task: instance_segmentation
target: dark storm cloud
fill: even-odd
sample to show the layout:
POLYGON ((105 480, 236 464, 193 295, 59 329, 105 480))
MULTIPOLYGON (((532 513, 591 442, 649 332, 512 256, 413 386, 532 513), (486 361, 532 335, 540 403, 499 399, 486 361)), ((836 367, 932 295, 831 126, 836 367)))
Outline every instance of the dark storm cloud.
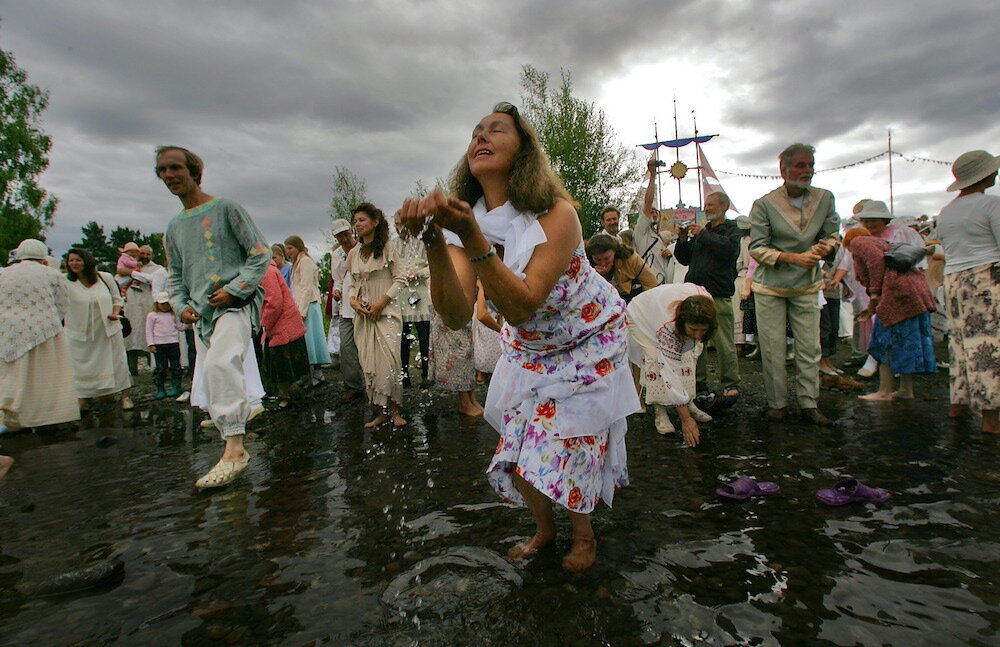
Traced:
MULTIPOLYGON (((926 154, 948 132, 995 134, 998 77, 990 3, 883 2, 538 2, 248 2, 69 3, 35 0, 4 7, 0 35, 34 82, 52 92, 44 126, 55 142, 50 170, 42 180, 62 201, 50 239, 58 248, 78 239, 80 226, 91 218, 151 230, 179 207, 150 173, 153 146, 167 142, 190 146, 207 158, 206 189, 245 202, 271 239, 297 232, 318 242, 323 236, 334 167, 344 165, 368 181, 370 197, 390 214, 419 179, 428 184, 445 177, 465 147, 473 124, 499 99, 518 101, 521 65, 529 63, 557 78, 561 67, 571 72, 578 95, 596 101, 604 86, 640 64, 707 62, 720 69, 728 84, 721 95, 696 97, 722 106, 722 128, 746 129, 751 141, 732 142, 735 162, 748 171, 774 173, 776 152, 790 141, 837 142, 841 148, 827 166, 881 151, 886 127, 907 127, 911 154, 926 154)), ((656 78, 650 84, 670 84, 673 80, 656 78)))

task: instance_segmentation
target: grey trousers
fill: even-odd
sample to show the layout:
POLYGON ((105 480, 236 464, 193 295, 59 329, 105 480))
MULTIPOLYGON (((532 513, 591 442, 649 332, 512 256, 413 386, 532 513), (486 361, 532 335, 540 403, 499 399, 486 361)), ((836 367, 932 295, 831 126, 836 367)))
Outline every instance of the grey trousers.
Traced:
POLYGON ((357 348, 355 341, 353 319, 340 316, 339 320, 340 338, 340 363, 345 389, 351 391, 364 391, 364 386, 357 348))
POLYGON ((798 373, 796 384, 797 400, 800 408, 816 408, 819 392, 819 362, 821 357, 820 336, 820 307, 816 293, 793 297, 779 297, 755 293, 758 336, 762 359, 766 397, 770 408, 785 408, 788 403, 787 378, 785 357, 786 347, 785 338, 786 322, 791 328, 794 339, 795 362, 798 373))
MULTIPOLYGON (((735 346, 734 331, 734 315, 732 303, 732 297, 713 298, 717 313, 718 327, 712 339, 719 364, 719 384, 722 389, 729 387, 737 387, 740 382, 739 369, 735 346)), ((698 383, 707 383, 708 368, 707 349, 698 358, 696 374, 698 383)))

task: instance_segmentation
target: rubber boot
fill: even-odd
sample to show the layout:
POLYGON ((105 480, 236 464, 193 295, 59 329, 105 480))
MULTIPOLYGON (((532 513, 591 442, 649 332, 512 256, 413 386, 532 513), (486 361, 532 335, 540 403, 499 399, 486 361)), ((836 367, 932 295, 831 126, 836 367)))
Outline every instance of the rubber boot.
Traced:
POLYGON ((175 397, 179 396, 182 392, 181 381, 181 377, 178 375, 172 375, 171 382, 171 386, 170 390, 166 394, 166 396, 171 397, 175 397))
POLYGON ((153 378, 153 382, 156 388, 155 399, 157 400, 161 400, 165 398, 167 394, 164 389, 164 384, 165 380, 163 374, 154 374, 153 378))

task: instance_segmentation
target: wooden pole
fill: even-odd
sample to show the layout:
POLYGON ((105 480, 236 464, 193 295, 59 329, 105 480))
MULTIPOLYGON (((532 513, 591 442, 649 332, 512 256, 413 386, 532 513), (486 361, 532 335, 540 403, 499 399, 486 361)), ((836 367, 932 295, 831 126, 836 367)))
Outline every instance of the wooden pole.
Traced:
POLYGON ((893 157, 892 146, 891 129, 888 129, 888 154, 889 176, 890 205, 890 214, 894 216, 894 201, 893 180, 892 157, 893 157))

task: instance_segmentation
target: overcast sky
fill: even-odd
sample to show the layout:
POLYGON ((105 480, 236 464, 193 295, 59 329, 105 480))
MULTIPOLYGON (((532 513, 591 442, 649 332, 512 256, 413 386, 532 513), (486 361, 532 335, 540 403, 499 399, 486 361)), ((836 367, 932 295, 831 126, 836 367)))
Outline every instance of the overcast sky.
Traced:
MULTIPOLYGON (((673 137, 672 100, 677 97, 681 136, 690 135, 693 110, 701 132, 721 134, 704 148, 714 169, 756 174, 777 174, 776 154, 788 143, 802 140, 816 145, 820 170, 868 157, 886 149, 886 131, 892 128, 894 148, 908 155, 948 161, 976 147, 1000 153, 1000 75, 996 2, 902 0, 637 2, 447 1, 285 2, 247 1, 180 2, 1 0, 0 47, 13 52, 32 82, 51 92, 43 127, 55 140, 43 185, 61 200, 48 241, 59 254, 80 238, 80 227, 89 220, 158 232, 181 207, 152 174, 154 146, 169 143, 190 147, 205 158, 204 190, 242 202, 272 242, 299 233, 317 252, 328 224, 333 168, 344 165, 367 181, 371 200, 391 214, 420 180, 429 185, 447 174, 462 153, 473 126, 498 100, 520 101, 519 75, 525 63, 558 77, 560 67, 572 72, 577 96, 598 103, 627 147, 653 140, 654 120, 662 139, 673 137)), ((898 160, 894 163, 896 214, 936 213, 948 200, 949 167, 898 160)), ((887 164, 883 162, 817 175, 813 183, 834 190, 842 215, 861 197, 889 200, 887 164)), ((719 175, 741 212, 778 182, 719 175)), ((697 204, 697 184, 685 181, 683 199, 697 204)), ((665 207, 677 201, 676 185, 663 187, 665 207)), ((680 153, 689 166, 696 165, 693 146, 680 153)))

